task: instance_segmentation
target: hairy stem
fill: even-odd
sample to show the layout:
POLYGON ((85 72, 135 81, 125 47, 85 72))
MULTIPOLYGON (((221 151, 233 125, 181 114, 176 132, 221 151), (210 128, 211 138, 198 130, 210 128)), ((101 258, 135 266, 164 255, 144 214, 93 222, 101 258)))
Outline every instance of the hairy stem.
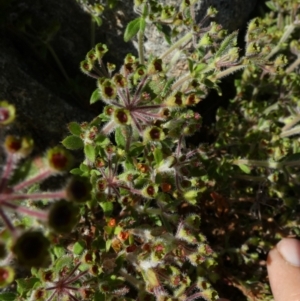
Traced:
POLYGON ((187 34, 180 39, 175 43, 166 51, 162 54, 160 58, 162 59, 166 57, 177 48, 181 46, 183 43, 187 43, 188 42, 192 39, 193 35, 191 32, 187 34))

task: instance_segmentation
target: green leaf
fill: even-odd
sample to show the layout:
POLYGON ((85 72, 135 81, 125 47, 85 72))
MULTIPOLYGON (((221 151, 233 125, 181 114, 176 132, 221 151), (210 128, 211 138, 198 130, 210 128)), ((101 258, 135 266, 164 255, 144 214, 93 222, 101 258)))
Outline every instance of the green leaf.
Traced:
POLYGON ((94 146, 93 146, 89 144, 88 144, 84 146, 84 153, 87 158, 87 159, 93 163, 95 161, 96 153, 95 155, 95 150, 94 146))
POLYGON ((161 149, 157 148, 155 149, 153 155, 154 153, 154 158, 157 165, 159 165, 163 160, 163 154, 161 149))
POLYGON ((141 154, 141 153, 144 149, 145 146, 140 142, 135 142, 137 143, 132 143, 130 147, 129 153, 129 157, 136 157, 141 154))
POLYGON ((71 170, 70 173, 74 175, 82 175, 83 173, 80 168, 75 168, 71 170))
POLYGON ((81 138, 77 136, 71 135, 72 136, 67 136, 62 142, 63 146, 67 148, 67 149, 74 150, 78 149, 83 148, 84 145, 82 140, 81 138))
POLYGON ((113 203, 111 202, 101 202, 100 205, 102 207, 103 211, 106 216, 111 214, 113 210, 113 203))
POLYGON ((164 36, 168 44, 171 45, 171 28, 168 26, 163 24, 157 23, 155 23, 155 25, 158 31, 164 34, 164 36))
POLYGON ((75 122, 71 122, 68 124, 68 128, 71 133, 72 134, 76 136, 80 136, 81 132, 81 127, 79 123, 75 122))
POLYGON ((219 57, 223 55, 231 48, 237 45, 237 31, 234 31, 234 32, 226 36, 226 37, 222 42, 218 50, 215 55, 215 58, 219 57))
POLYGON ((200 63, 196 65, 193 71, 193 74, 196 75, 197 75, 204 70, 205 70, 205 69, 207 66, 208 65, 204 63, 200 63))
POLYGON ((14 293, 10 292, 2 292, 4 293, 0 293, 0 301, 14 301, 17 297, 18 296, 14 293))
POLYGON ((35 278, 21 279, 23 278, 19 279, 16 280, 17 284, 17 291, 21 296, 29 290, 33 288, 34 284, 40 281, 39 278, 37 278, 33 277, 35 278))
POLYGON ((188 58, 187 57, 188 63, 188 67, 191 74, 193 71, 193 66, 194 64, 192 60, 188 58))
POLYGON ((238 166, 244 173, 249 174, 251 173, 251 170, 247 165, 243 164, 239 164, 238 166))
POLYGON ((98 291, 98 293, 97 291, 94 295, 94 297, 93 301, 105 301, 106 299, 106 295, 98 291))
POLYGON ((110 249, 112 242, 112 241, 113 240, 109 239, 107 240, 106 241, 106 249, 105 247, 106 251, 107 253, 110 249))
POLYGON ((70 256, 64 256, 60 258, 55 262, 54 267, 55 265, 55 270, 57 273, 61 272, 63 268, 71 266, 73 260, 72 259, 70 256))
POLYGON ((141 17, 140 20, 140 31, 144 32, 146 27, 146 23, 145 19, 141 17))
POLYGON ((101 94, 99 89, 97 88, 92 94, 90 98, 90 104, 93 104, 101 99, 101 94))
POLYGON ((140 29, 141 23, 141 18, 137 18, 128 23, 128 24, 125 30, 124 37, 124 41, 127 42, 137 34, 140 29))
POLYGON ((269 1, 265 2, 265 3, 269 9, 274 10, 272 11, 277 11, 278 9, 274 3, 272 2, 274 1, 269 1))
POLYGON ((103 22, 101 17, 97 16, 93 16, 93 21, 96 22, 99 27, 101 26, 103 22))
POLYGON ((122 127, 118 127, 115 132, 115 139, 117 146, 118 146, 124 149, 125 147, 126 142, 124 132, 125 129, 122 127))
POLYGON ((73 253, 77 255, 78 255, 82 254, 85 249, 85 245, 84 241, 77 241, 73 246, 73 253))
POLYGON ((55 246, 53 249, 54 255, 58 258, 59 258, 65 255, 66 252, 64 248, 60 246, 55 246))

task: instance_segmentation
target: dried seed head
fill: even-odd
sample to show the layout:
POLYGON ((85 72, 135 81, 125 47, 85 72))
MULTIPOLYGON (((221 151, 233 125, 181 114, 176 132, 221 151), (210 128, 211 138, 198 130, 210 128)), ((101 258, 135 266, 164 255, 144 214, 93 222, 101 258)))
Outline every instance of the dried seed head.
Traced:
POLYGON ((91 196, 92 185, 88 179, 89 178, 81 177, 76 176, 78 177, 73 177, 68 184, 66 188, 66 192, 67 198, 68 199, 75 202, 81 203, 90 200, 91 196))
POLYGON ((16 240, 13 244, 11 249, 17 260, 20 264, 29 267, 42 267, 48 262, 49 256, 48 250, 49 250, 50 243, 46 237, 42 233, 38 231, 29 231, 21 234, 16 240))
POLYGON ((79 219, 79 210, 77 206, 72 203, 65 200, 62 200, 55 202, 50 209, 49 214, 49 218, 48 223, 51 229, 52 228, 56 233, 65 234, 71 232, 74 227, 77 223, 79 219))

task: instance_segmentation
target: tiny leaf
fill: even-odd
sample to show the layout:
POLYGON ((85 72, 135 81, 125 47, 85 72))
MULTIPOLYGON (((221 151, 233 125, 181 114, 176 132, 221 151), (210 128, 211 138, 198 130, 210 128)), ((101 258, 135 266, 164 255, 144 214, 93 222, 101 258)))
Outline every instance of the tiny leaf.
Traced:
POLYGON ((68 124, 68 128, 71 133, 72 134, 76 136, 79 136, 81 133, 81 127, 79 123, 75 122, 71 122, 68 124))
POLYGON ((155 25, 158 31, 164 34, 164 36, 168 44, 171 45, 171 28, 168 26, 163 24, 157 23, 155 23, 155 25))
POLYGON ((78 255, 82 254, 85 249, 85 243, 82 241, 77 241, 73 246, 73 253, 77 255, 78 255))
POLYGON ((77 136, 71 135, 72 136, 67 136, 62 142, 63 146, 67 148, 67 149, 74 150, 78 149, 83 148, 84 145, 82 140, 81 138, 77 136))
POLYGON ((124 36, 124 41, 127 42, 137 34, 140 29, 141 22, 141 18, 137 18, 128 23, 128 24, 125 31, 124 36))
POLYGON ((17 284, 17 291, 21 296, 24 292, 25 293, 33 287, 35 283, 41 281, 37 278, 33 278, 23 279, 21 278, 16 280, 17 284))
POLYGON ((102 208, 105 215, 109 215, 113 210, 113 204, 110 202, 101 202, 100 205, 102 208))
POLYGON ((92 94, 90 100, 90 104, 93 104, 101 99, 101 94, 99 89, 96 89, 92 94))
POLYGON ((84 146, 84 151, 85 155, 89 161, 93 162, 95 161, 96 153, 95 155, 95 150, 94 146, 93 146, 89 144, 88 144, 84 146))
POLYGON ((157 148, 154 150, 154 158, 157 165, 159 165, 163 160, 163 154, 161 149, 157 148))
POLYGON ((239 167, 244 173, 249 174, 251 173, 251 169, 246 165, 244 164, 240 164, 238 165, 239 167))
POLYGON ((117 144, 117 146, 122 147, 120 148, 125 148, 126 140, 125 141, 124 128, 122 127, 118 127, 115 132, 115 140, 117 144))
POLYGON ((0 293, 0 301, 14 301, 17 297, 18 296, 14 293, 10 292, 4 292, 0 293))
POLYGON ((97 16, 93 16, 93 20, 96 22, 99 27, 101 26, 103 22, 101 17, 97 16))

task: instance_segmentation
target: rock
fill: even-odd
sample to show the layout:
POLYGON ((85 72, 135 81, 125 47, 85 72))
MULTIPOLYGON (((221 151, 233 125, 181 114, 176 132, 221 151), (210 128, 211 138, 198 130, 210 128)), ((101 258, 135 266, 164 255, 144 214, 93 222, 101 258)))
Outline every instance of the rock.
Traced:
MULTIPOLYGON (((95 81, 82 74, 79 70, 79 64, 91 48, 90 29, 90 16, 82 10, 75 0, 30 0, 8 0, 0 3, 0 99, 7 100, 16 105, 17 113, 17 120, 9 130, 21 134, 31 134, 36 142, 38 149, 44 149, 59 143, 67 133, 67 123, 71 121, 88 121, 101 112, 101 106, 90 108, 88 99, 95 88, 95 81)), ((138 16, 133 12, 132 1, 118 1, 116 6, 113 10, 107 9, 103 16, 103 23, 101 27, 96 29, 95 41, 107 44, 110 51, 104 58, 108 61, 120 65, 128 52, 137 53, 131 42, 126 44, 123 40, 123 33, 128 22, 138 16)), ((196 19, 200 20, 205 14, 207 7, 213 5, 220 11, 215 20, 230 30, 238 29, 247 21, 249 14, 256 2, 255 0, 202 0, 197 3, 195 13, 196 19)), ((145 43, 148 53, 155 50, 156 55, 162 53, 168 46, 153 27, 147 27, 147 39, 145 43)), ((164 0, 169 4, 179 4, 174 0, 164 0)))
MULTIPOLYGON (((95 80, 86 76, 80 72, 79 65, 91 47, 90 16, 82 10, 75 0, 30 0, 9 0, 0 3, 0 100, 7 100, 16 106, 17 114, 17 119, 10 127, 0 130, 2 134, 9 132, 21 135, 30 135, 34 138, 37 150, 42 150, 60 143, 67 133, 67 124, 71 121, 89 121, 102 111, 101 105, 90 107, 89 102, 90 95, 96 87, 95 80)), ((109 44, 110 52, 106 57, 111 62, 120 64, 127 51, 136 51, 130 43, 125 43, 121 37, 123 30, 120 24, 120 18, 125 25, 130 15, 124 16, 119 12, 115 14, 108 9, 103 26, 96 28, 95 41, 109 44)))
POLYGON ((218 14, 216 16, 214 20, 215 21, 220 24, 226 29, 231 32, 232 31, 240 29, 246 24, 251 13, 256 6, 257 0, 199 0, 195 6, 195 13, 196 21, 200 22, 205 15, 208 8, 212 6, 218 10, 218 14))

